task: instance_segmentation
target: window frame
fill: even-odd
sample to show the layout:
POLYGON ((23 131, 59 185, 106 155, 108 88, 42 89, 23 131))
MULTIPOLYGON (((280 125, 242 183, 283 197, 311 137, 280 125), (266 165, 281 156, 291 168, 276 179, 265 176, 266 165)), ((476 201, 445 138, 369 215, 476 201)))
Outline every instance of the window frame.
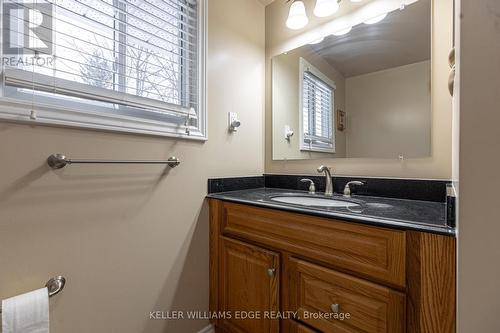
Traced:
POLYGON ((329 78, 305 59, 301 57, 299 59, 299 105, 300 151, 327 153, 336 153, 336 129, 334 125, 336 123, 335 104, 335 99, 336 83, 329 78), (317 147, 305 142, 304 127, 304 91, 303 87, 304 81, 304 76, 305 72, 309 72, 320 79, 332 89, 331 121, 332 137, 332 148, 317 147))
MULTIPOLYGON (((130 115, 106 113, 93 110, 91 105, 87 108, 74 107, 68 102, 69 106, 57 105, 38 103, 34 104, 28 101, 4 96, 5 83, 3 74, 4 70, 3 60, 0 65, 2 76, 0 80, 0 120, 4 121, 37 125, 43 125, 108 131, 188 139, 203 141, 208 140, 207 105, 207 46, 208 24, 207 20, 208 10, 208 0, 198 0, 198 48, 197 61, 199 69, 197 75, 198 110, 197 115, 198 123, 196 127, 180 126, 176 123, 129 116, 130 115)), ((175 107, 171 107, 171 112, 178 112, 175 107)), ((0 50, 3 59, 3 50, 0 50)), ((2 14, 2 22, 4 18, 2 14)))

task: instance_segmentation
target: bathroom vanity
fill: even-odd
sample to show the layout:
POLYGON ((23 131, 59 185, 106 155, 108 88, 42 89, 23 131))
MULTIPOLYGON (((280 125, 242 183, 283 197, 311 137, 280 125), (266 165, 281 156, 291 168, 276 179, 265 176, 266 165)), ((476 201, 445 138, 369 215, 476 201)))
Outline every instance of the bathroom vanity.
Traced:
POLYGON ((428 212, 421 219, 431 218, 432 208, 417 206, 428 204, 420 201, 368 198, 348 200, 367 210, 353 208, 318 209, 282 203, 271 199, 277 195, 291 195, 289 191, 262 189, 221 193, 209 195, 210 217, 210 309, 212 313, 231 313, 230 317, 214 316, 213 323, 217 332, 231 333, 314 332, 418 333, 429 332, 455 332, 455 241, 453 229, 439 223, 411 223, 406 219, 376 217, 376 206, 368 204, 392 205, 391 212, 428 212), (247 313, 260 316, 259 319, 243 318, 247 313))
MULTIPOLYGON (((271 130, 271 143, 266 145, 266 172, 280 175, 265 175, 261 185, 245 189, 236 187, 252 180, 239 179, 229 191, 222 180, 213 186, 217 193, 209 191, 210 213, 210 306, 213 313, 231 313, 231 317, 216 316, 213 321, 218 333, 305 333, 316 332, 339 333, 455 333, 455 235, 452 214, 455 207, 445 205, 446 185, 438 184, 440 191, 434 191, 433 181, 421 179, 393 179, 389 181, 364 177, 346 177, 359 170, 365 175, 388 174, 395 170, 404 175, 407 160, 444 156, 449 153, 436 146, 435 133, 447 135, 439 122, 451 115, 452 101, 443 78, 448 79, 450 69, 445 62, 452 46, 453 2, 424 0, 414 1, 354 1, 341 3, 347 14, 335 16, 327 22, 267 49, 270 59, 267 109, 272 113, 271 130), (328 166, 319 166, 317 172, 326 174, 323 180, 310 176, 281 175, 289 169, 313 171, 314 160, 333 164, 341 158, 344 177, 331 176, 328 166), (381 5, 387 14, 366 19, 367 13, 380 11, 381 5), (250 314, 258 318, 238 318, 238 311, 250 314), (369 170, 371 158, 381 170, 369 170), (383 158, 393 169, 383 169, 383 158), (279 313, 281 318, 274 318, 268 313, 279 313)), ((271 29, 267 31, 278 39, 283 37, 271 29)))

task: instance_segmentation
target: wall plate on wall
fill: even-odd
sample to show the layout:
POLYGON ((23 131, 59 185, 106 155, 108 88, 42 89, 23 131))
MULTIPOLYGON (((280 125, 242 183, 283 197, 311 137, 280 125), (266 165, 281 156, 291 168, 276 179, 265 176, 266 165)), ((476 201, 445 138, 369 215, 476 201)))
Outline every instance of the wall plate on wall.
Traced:
POLYGON ((338 109, 337 112, 337 130, 342 131, 344 131, 346 128, 346 114, 344 110, 338 109))
POLYGON ((238 117, 237 113, 233 112, 229 112, 228 115, 228 128, 229 132, 236 132, 238 128, 239 126, 240 128, 241 123, 238 119, 238 117))
POLYGON ((285 138, 289 143, 291 139, 291 138, 294 134, 294 132, 289 125, 285 125, 284 132, 285 138))

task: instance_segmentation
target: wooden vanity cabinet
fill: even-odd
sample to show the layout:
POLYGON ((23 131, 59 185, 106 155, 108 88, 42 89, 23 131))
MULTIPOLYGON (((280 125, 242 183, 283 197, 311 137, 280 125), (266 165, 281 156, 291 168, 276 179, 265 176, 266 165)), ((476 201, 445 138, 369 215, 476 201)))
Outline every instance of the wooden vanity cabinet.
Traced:
POLYGON ((233 203, 210 199, 210 312, 230 314, 229 318, 218 316, 212 320, 217 332, 233 333, 384 333, 455 333, 455 241, 454 237, 370 226, 355 223, 233 203), (259 318, 241 318, 249 314, 259 318), (281 317, 275 318, 277 312, 281 317))

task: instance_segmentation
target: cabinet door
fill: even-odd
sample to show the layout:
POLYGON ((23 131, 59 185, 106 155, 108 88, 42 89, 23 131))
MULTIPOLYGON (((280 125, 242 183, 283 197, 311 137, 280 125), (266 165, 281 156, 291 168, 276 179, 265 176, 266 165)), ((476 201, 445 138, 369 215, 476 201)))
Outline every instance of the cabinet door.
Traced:
POLYGON ((232 315, 219 321, 220 327, 229 332, 240 333, 270 333, 279 332, 279 320, 269 319, 266 313, 279 311, 279 255, 273 252, 241 242, 221 237, 220 276, 219 285, 220 307, 219 311, 226 311, 232 315))

